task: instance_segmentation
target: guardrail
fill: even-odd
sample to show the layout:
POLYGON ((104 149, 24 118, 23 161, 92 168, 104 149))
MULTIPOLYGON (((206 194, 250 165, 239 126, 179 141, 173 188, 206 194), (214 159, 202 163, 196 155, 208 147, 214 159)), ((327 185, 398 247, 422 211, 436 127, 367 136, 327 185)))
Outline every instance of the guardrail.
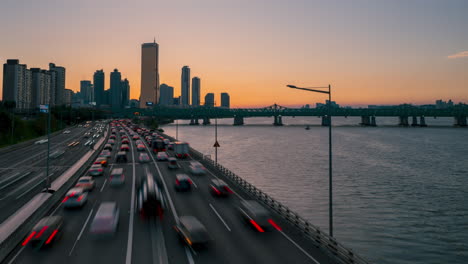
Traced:
MULTIPOLYGON (((190 155, 194 158, 198 160, 210 169, 215 171, 223 175, 241 189, 252 196, 277 213, 284 219, 297 228, 318 247, 322 249, 334 262, 345 264, 368 264, 369 262, 341 244, 334 238, 322 231, 317 227, 313 225, 283 204, 277 201, 253 185, 243 179, 228 169, 217 163, 209 157, 198 151, 190 147, 190 155)), ((173 137, 163 134, 166 137, 173 141, 177 141, 173 137)))
MULTIPOLYGON (((17 213, 23 213, 25 220, 15 228, 11 227, 12 229, 4 233, 3 228, 10 228, 2 226, 10 219, 5 220, 0 226, 0 229, 3 233, 0 240, 0 262, 1 264, 14 248, 18 246, 39 220, 45 215, 57 204, 61 201, 69 189, 74 186, 77 179, 82 175, 83 175, 99 154, 102 149, 109 130, 103 135, 103 140, 99 146, 95 146, 93 152, 85 163, 65 182, 59 184, 57 190, 52 193, 40 193, 34 197, 31 201, 20 209, 17 213)), ((51 184, 54 186, 55 181, 51 184)))

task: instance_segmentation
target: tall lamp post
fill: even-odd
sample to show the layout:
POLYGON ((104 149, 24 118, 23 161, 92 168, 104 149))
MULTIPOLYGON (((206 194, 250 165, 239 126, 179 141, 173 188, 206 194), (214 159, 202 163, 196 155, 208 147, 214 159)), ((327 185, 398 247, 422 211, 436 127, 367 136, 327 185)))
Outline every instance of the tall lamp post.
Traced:
POLYGON ((331 105, 331 84, 326 87, 310 87, 304 88, 293 85, 287 85, 288 88, 303 90, 320 93, 324 93, 329 95, 328 106, 328 114, 329 138, 329 235, 333 238, 333 215, 332 182, 332 128, 331 105), (316 89, 328 89, 328 91, 318 90, 316 89))

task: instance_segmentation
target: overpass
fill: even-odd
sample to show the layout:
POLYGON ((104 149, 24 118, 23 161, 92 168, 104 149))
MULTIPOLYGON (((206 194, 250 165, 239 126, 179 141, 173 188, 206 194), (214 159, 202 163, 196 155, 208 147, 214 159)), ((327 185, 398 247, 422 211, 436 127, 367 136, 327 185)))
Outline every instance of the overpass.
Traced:
MULTIPOLYGON (((87 150, 90 157, 62 187, 56 187, 55 193, 49 194, 43 200, 40 207, 13 232, 11 236, 1 241, 0 261, 4 263, 187 263, 369 263, 354 252, 341 244, 282 204, 222 166, 194 149, 190 151, 191 157, 187 160, 179 160, 180 169, 169 170, 165 161, 157 161, 151 154, 151 162, 144 164, 137 163, 136 159, 138 154, 134 142, 130 143, 129 159, 127 163, 115 163, 116 147, 112 152, 112 157, 103 177, 95 177, 97 187, 89 195, 87 204, 80 210, 65 210, 60 202, 66 192, 74 183, 78 177, 86 174, 87 169, 103 147, 101 139, 97 151, 87 150), (148 173, 152 174, 164 187, 168 202, 167 212, 162 219, 140 219, 135 208, 135 186, 148 173), (38 251, 28 246, 22 247, 21 243, 40 218, 49 215, 61 215, 65 220, 65 227, 61 238, 48 250, 38 251), (173 228, 182 215, 194 215, 203 223, 214 240, 206 250, 194 251, 179 240, 173 228), (89 231, 90 220, 94 217, 99 204, 104 201, 116 201, 120 209, 120 220, 118 230, 114 237, 108 240, 94 240, 89 231), (277 226, 269 232, 260 233, 243 222, 237 209, 239 201, 255 199, 268 209, 277 226), (208 171, 207 175, 191 177, 195 188, 190 193, 178 193, 173 189, 176 173, 189 173, 189 161, 197 160, 204 164, 208 171), (234 191, 227 199, 214 198, 210 193, 209 186, 210 179, 223 179, 234 191), (127 180, 122 188, 112 188, 107 181, 111 168, 123 168, 127 180)), ((6 233, 4 221, 0 227, 2 234, 6 233)), ((120 136, 118 136, 115 146, 119 146, 120 136)), ((75 152, 76 157, 84 156, 75 152)), ((36 197, 44 194, 39 192, 36 197)))
MULTIPOLYGON (((181 119, 190 120, 190 124, 195 125, 200 124, 200 119, 203 125, 211 124, 210 119, 217 118, 234 118, 234 125, 244 125, 244 118, 259 117, 273 117, 273 125, 282 125, 282 117, 287 116, 311 116, 322 117, 322 125, 328 125, 328 107, 314 108, 288 108, 275 104, 270 106, 261 108, 232 108, 210 107, 201 106, 197 107, 181 107, 157 106, 151 109, 127 109, 115 114, 119 116, 131 117, 136 115, 170 119, 181 119)), ((439 109, 432 109, 403 105, 396 107, 378 108, 374 109, 370 108, 332 108, 331 115, 337 117, 361 117, 361 125, 368 126, 377 126, 376 117, 396 117, 400 126, 426 126, 425 117, 454 117, 454 126, 467 126, 468 105, 457 105, 451 108, 439 109)))

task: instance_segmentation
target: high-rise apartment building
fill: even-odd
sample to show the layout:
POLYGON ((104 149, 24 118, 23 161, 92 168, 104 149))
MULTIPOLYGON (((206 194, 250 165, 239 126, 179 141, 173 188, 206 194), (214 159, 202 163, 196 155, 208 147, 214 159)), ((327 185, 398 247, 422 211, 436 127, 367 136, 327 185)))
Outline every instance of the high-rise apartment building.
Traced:
POLYGON ((230 97, 228 93, 221 93, 221 107, 230 108, 230 97))
POLYGON ((119 69, 114 69, 114 70, 110 75, 110 88, 111 98, 110 102, 113 109, 118 109, 122 108, 122 96, 121 73, 117 70, 119 69))
POLYGON ((101 70, 97 70, 94 74, 93 78, 94 90, 94 99, 96 103, 97 107, 103 104, 106 104, 106 101, 104 97, 105 79, 105 75, 102 69, 101 70))
POLYGON ((37 68, 31 68, 32 76, 32 80, 31 84, 32 90, 32 107, 38 107, 41 105, 51 104, 51 76, 48 71, 37 68))
POLYGON ((182 70, 181 79, 181 104, 182 106, 186 106, 190 105, 190 68, 187 66, 183 66, 182 70))
POLYGON ((83 80, 81 81, 80 82, 80 91, 82 102, 82 104, 88 105, 89 103, 94 102, 94 95, 93 86, 90 80, 83 80))
POLYGON ((55 85, 56 86, 51 89, 52 91, 53 89, 54 93, 53 99, 55 99, 55 105, 59 105, 63 104, 63 95, 65 88, 65 74, 66 72, 64 67, 58 66, 57 66, 53 63, 49 63, 49 71, 52 71, 56 72, 54 79, 55 85))
POLYGON ((129 81, 125 78, 121 83, 122 100, 121 105, 123 107, 129 107, 130 99, 130 88, 129 81))
POLYGON ((74 102, 73 103, 73 98, 75 93, 70 89, 64 89, 63 94, 63 102, 60 104, 63 104, 67 106, 71 106, 74 102))
POLYGON ((204 105, 208 107, 214 107, 215 103, 214 100, 215 96, 214 98, 214 93, 207 93, 205 97, 205 100, 204 105))
POLYGON ((141 108, 146 108, 148 103, 156 104, 159 100, 159 71, 158 66, 159 48, 158 44, 154 41, 153 43, 146 43, 142 44, 141 72, 141 82, 140 105, 141 108))
POLYGON ((19 60, 7 60, 3 68, 3 101, 15 101, 17 109, 27 109, 31 107, 32 94, 31 85, 31 72, 26 68, 27 66, 23 64, 19 64, 19 60))
POLYGON ((173 105, 174 103, 174 88, 165 84, 161 84, 160 87, 160 95, 159 104, 162 105, 173 105))
POLYGON ((200 104, 200 99, 201 87, 200 78, 198 77, 193 77, 192 80, 192 106, 199 106, 200 104))

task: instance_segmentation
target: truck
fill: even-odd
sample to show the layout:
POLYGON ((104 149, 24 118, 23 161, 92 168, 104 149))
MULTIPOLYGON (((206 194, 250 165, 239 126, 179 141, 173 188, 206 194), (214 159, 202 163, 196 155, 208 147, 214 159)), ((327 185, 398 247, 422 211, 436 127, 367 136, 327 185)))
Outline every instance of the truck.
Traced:
POLYGON ((178 158, 187 158, 189 155, 189 144, 185 142, 175 142, 174 144, 174 148, 175 156, 178 158))

